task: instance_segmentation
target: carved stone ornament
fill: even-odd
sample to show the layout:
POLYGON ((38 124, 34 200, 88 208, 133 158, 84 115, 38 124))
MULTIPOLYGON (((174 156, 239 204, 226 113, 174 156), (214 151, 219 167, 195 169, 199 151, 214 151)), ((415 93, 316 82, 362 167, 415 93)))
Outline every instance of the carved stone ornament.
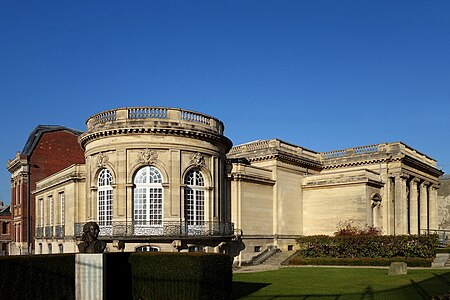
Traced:
POLYGON ((101 152, 101 153, 98 154, 97 161, 97 165, 102 168, 106 166, 109 161, 109 160, 108 156, 101 152))
POLYGON ((190 156, 191 164, 196 166, 197 167, 205 167, 206 163, 205 164, 205 159, 203 155, 200 153, 198 152, 190 156))
POLYGON ((141 152, 139 160, 142 162, 144 162, 146 164, 150 164, 155 163, 158 158, 158 155, 156 151, 148 149, 145 149, 145 150, 141 152))

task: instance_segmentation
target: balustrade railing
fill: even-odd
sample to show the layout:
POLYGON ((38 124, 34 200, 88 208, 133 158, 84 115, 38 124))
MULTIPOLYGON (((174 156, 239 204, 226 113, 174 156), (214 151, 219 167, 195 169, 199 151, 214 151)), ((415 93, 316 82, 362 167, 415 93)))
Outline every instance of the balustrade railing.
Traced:
POLYGON ((116 110, 111 110, 109 111, 102 112, 98 114, 97 114, 90 118, 92 121, 91 126, 95 126, 99 124, 104 124, 104 123, 116 120, 116 110))
POLYGON ((55 237, 59 238, 63 238, 65 235, 65 225, 58 225, 56 226, 55 227, 55 237))
POLYGON ((43 236, 43 227, 36 227, 35 232, 35 238, 42 238, 43 236))
POLYGON ((167 108, 151 107, 145 107, 141 108, 129 108, 128 111, 128 118, 131 119, 166 119, 169 117, 168 110, 167 108))
MULTIPOLYGON (((193 123, 201 128, 220 134, 223 134, 223 126, 222 122, 215 118, 207 115, 187 110, 173 108, 157 107, 134 107, 132 108, 120 108, 99 113, 89 118, 87 122, 87 127, 88 131, 97 128, 114 127, 116 123, 121 125, 125 124, 132 127, 134 121, 148 120, 148 122, 155 122, 163 120, 181 125, 188 123, 193 123)), ((142 127, 142 122, 135 123, 142 127)), ((149 125, 155 125, 150 123, 149 123, 149 125)))
POLYGON ((52 238, 53 234, 53 226, 45 226, 45 230, 44 235, 45 238, 52 238))
POLYGON ((183 110, 181 110, 181 119, 185 121, 200 123, 207 125, 210 125, 210 117, 206 117, 205 115, 189 111, 183 110))
MULTIPOLYGON (((197 237, 218 236, 233 236, 234 232, 234 228, 233 223, 207 222, 202 222, 201 225, 190 225, 185 222, 169 221, 163 221, 161 225, 139 225, 132 222, 125 222, 115 221, 109 226, 100 226, 100 231, 99 236, 104 237, 118 238, 129 237, 153 237, 157 236, 166 237, 186 237, 193 236, 197 237)), ((81 237, 84 223, 76 223, 74 227, 75 237, 81 237)))
POLYGON ((325 159, 332 159, 346 157, 351 157, 355 155, 361 155, 373 153, 378 153, 379 149, 378 145, 368 145, 370 146, 366 146, 351 148, 346 149, 327 152, 321 153, 322 158, 325 159))

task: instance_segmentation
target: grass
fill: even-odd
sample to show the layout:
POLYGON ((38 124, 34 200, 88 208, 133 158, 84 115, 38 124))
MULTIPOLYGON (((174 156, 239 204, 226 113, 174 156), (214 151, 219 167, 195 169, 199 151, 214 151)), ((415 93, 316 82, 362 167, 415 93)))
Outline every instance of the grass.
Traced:
POLYGON ((410 300, 419 299, 430 299, 434 296, 445 294, 450 291, 450 271, 442 269, 409 269, 407 275, 387 276, 387 269, 371 268, 349 268, 296 267, 292 268, 283 268, 278 270, 253 273, 237 273, 233 275, 233 293, 234 299, 255 299, 262 300, 271 299, 275 300, 288 299, 322 300, 333 299, 343 300, 348 299, 406 299, 410 300))

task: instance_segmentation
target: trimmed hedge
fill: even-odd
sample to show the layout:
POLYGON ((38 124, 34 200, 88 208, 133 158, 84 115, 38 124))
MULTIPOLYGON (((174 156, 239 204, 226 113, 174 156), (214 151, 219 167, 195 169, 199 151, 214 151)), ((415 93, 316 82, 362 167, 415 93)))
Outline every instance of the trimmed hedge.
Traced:
MULTIPOLYGON (((232 281, 232 262, 230 256, 222 254, 200 253, 104 253, 105 264, 104 277, 104 295, 106 299, 231 299, 232 281)), ((12 256, 0 257, 0 270, 2 277, 0 284, 0 299, 75 299, 75 254, 59 254, 55 255, 12 256)))
POLYGON ((393 262, 405 262, 408 266, 413 267, 430 267, 433 259, 419 258, 411 258, 407 259, 399 257, 395 258, 305 258, 300 256, 296 256, 296 257, 290 260, 289 265, 329 265, 352 266, 389 266, 393 262))
POLYGON ((308 236, 302 237, 297 240, 300 246, 299 254, 303 257, 308 258, 317 258, 321 257, 334 258, 392 258, 397 257, 408 258, 425 258, 430 259, 435 257, 437 247, 439 242, 438 235, 404 235, 400 236, 308 236))
POLYGON ((131 274, 132 282, 127 282, 124 287, 119 278, 112 288, 106 292, 107 299, 117 298, 117 295, 124 295, 123 299, 127 299, 126 295, 131 295, 126 292, 125 286, 132 291, 133 299, 231 299, 232 283, 232 262, 230 256, 222 254, 188 253, 154 253, 112 253, 106 256, 107 260, 107 266, 115 266, 120 265, 123 269, 109 270, 107 282, 115 282, 108 277, 118 274, 131 274), (117 263, 112 264, 113 260, 117 263))
POLYGON ((58 255, 44 255, 22 256, 4 256, 0 257, 0 272, 2 279, 0 282, 0 299, 69 299, 75 299, 75 254, 60 254, 58 255))

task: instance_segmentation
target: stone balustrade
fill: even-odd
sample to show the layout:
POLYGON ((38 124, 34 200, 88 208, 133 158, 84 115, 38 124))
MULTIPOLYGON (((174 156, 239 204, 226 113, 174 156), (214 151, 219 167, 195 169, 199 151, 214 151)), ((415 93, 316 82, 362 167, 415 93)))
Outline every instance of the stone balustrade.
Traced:
POLYGON ((433 167, 438 166, 436 161, 421 153, 400 142, 396 142, 392 143, 377 144, 359 147, 349 148, 345 149, 326 152, 323 152, 319 154, 321 161, 326 162, 331 160, 335 161, 339 159, 343 159, 347 160, 363 158, 369 155, 373 156, 374 155, 385 156, 386 158, 390 156, 395 156, 406 155, 433 167))
MULTIPOLYGON (((100 226, 100 231, 99 236, 103 237, 118 238, 155 237, 187 237, 191 236, 200 237, 210 237, 214 236, 218 237, 225 236, 234 236, 234 228, 233 223, 223 223, 211 221, 204 221, 194 225, 190 225, 184 222, 174 221, 163 221, 161 225, 157 226, 137 224, 134 222, 129 222, 113 221, 111 225, 107 226, 100 226)), ((82 233, 82 228, 84 223, 75 223, 74 226, 75 237, 81 237, 82 233)))
POLYGON ((182 127, 189 129, 193 128, 221 135, 223 134, 224 126, 220 120, 202 113, 176 108, 154 107, 135 107, 131 108, 121 108, 102 112, 92 116, 87 121, 87 132, 96 132, 94 131, 116 128, 149 127, 165 127, 169 126, 182 127))

